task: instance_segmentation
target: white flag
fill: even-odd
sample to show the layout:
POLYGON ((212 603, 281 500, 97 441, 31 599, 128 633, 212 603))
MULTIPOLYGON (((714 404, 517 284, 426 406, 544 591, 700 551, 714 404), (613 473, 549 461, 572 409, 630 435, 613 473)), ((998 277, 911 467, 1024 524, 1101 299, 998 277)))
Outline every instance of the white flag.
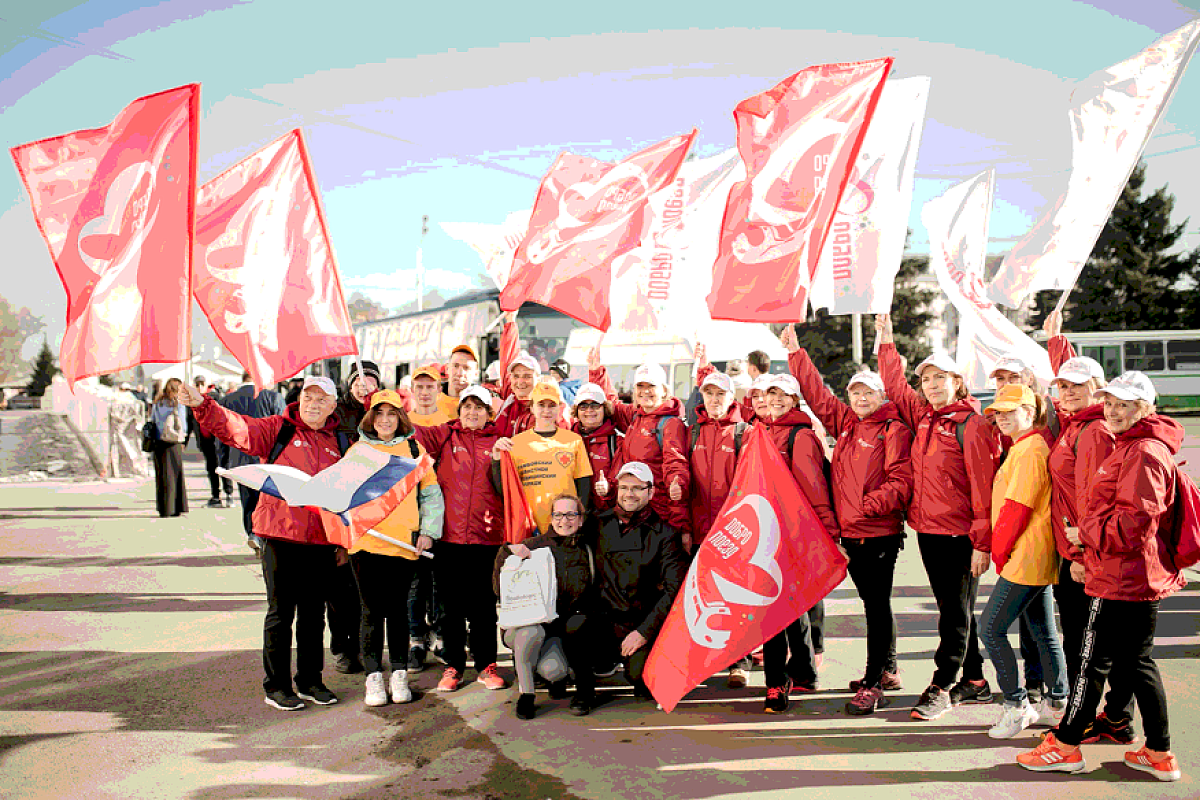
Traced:
POLYGON ((949 189, 945 194, 924 204, 921 217, 929 235, 931 264, 941 286, 959 312, 960 320, 956 358, 968 388, 975 392, 987 388, 988 377, 1001 357, 1008 355, 1017 356, 1029 364, 1038 378, 1047 383, 1054 377, 1047 352, 1011 322, 984 294, 983 275, 996 172, 991 169, 949 189))
POLYGON ((1112 209, 1175 90, 1200 38, 1200 19, 1171 32, 1130 59, 1096 73, 1073 92, 1069 116, 1073 139, 1072 164, 1066 191, 1005 258, 987 293, 993 300, 1016 308, 1031 292, 1050 289, 1069 291, 1074 285, 1112 209))
POLYGON ((814 279, 811 297, 812 308, 828 308, 831 314, 888 313, 892 303, 895 282, 904 249, 913 190, 914 172, 924 121, 930 81, 927 76, 887 81, 853 172, 835 216, 814 279))
POLYGON ((513 257, 527 230, 532 209, 510 213, 503 223, 498 224, 463 222, 445 222, 439 223, 446 234, 471 246, 481 258, 488 273, 498 288, 502 289, 508 280, 513 261, 513 257))

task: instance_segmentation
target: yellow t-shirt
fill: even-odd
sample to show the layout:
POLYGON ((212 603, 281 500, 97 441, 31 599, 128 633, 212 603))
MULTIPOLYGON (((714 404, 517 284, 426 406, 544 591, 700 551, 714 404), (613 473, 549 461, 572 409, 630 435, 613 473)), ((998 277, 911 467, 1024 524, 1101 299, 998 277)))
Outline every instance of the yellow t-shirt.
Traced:
POLYGON ((437 399, 438 406, 442 413, 446 415, 451 420, 458 419, 458 406, 461 398, 455 398, 441 392, 437 399))
POLYGON ((1051 485, 1048 467, 1049 447, 1043 435, 1033 434, 1023 438, 1013 445, 1004 463, 996 474, 993 485, 991 521, 994 528, 1005 500, 1013 500, 1033 510, 1029 522, 1018 539, 1010 557, 1000 576, 1013 583, 1028 586, 1044 586, 1056 584, 1059 572, 1059 559, 1052 530, 1050 504, 1051 485))
MULTIPOLYGON (((404 497, 399 506, 384 520, 374 526, 374 530, 398 540, 406 542, 415 546, 420 529, 419 512, 417 500, 418 489, 437 484, 436 471, 432 468, 422 477, 418 487, 404 497)), ((417 554, 368 534, 361 537, 349 551, 352 553, 362 551, 383 555, 400 557, 414 560, 418 558, 417 554)), ((361 441, 355 445, 373 447, 389 454, 406 458, 413 457, 407 440, 391 446, 373 445, 361 441)), ((418 458, 426 453, 423 447, 418 443, 418 458)))
POLYGON ((511 454, 539 530, 543 534, 549 529, 552 499, 562 493, 576 495, 574 480, 593 475, 589 456, 580 435, 560 427, 553 436, 544 436, 533 430, 528 430, 514 437, 511 454))
POLYGON ((409 413, 409 418, 414 425, 424 427, 431 427, 453 421, 456 417, 448 416, 440 406, 434 412, 427 414, 409 413))

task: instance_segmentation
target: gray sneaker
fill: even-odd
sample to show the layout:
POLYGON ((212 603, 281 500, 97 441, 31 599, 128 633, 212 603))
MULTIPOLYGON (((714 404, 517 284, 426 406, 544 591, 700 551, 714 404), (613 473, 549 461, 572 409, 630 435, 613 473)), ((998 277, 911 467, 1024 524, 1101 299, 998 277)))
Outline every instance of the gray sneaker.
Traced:
POLYGON ((949 693, 935 685, 930 685, 922 694, 917 703, 913 708, 910 715, 913 720, 927 721, 939 718, 949 711, 952 706, 949 693))
POLYGON ((989 704, 993 702, 993 696, 990 686, 985 679, 981 684, 976 684, 971 681, 963 679, 953 686, 949 692, 951 704, 955 706, 963 704, 989 704))

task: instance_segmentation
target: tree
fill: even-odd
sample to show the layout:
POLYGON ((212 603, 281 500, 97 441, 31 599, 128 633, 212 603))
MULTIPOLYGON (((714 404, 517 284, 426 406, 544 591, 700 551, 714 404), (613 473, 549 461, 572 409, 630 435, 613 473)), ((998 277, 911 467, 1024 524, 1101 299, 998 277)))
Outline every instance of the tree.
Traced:
POLYGON ((33 315, 28 308, 17 309, 0 296, 0 381, 8 382, 25 373, 28 368, 28 363, 21 355, 21 351, 29 337, 41 330, 44 326, 40 318, 33 315))
MULTIPOLYGON (((934 318, 929 308, 935 296, 934 292, 918 288, 914 279, 928 269, 928 258, 923 256, 908 256, 903 259, 896 279, 892 310, 894 333, 898 350, 914 365, 931 352, 925 340, 925 331, 934 318)), ((852 315, 831 316, 824 309, 810 314, 807 322, 797 326, 798 342, 805 349, 827 383, 839 393, 858 369, 852 358, 852 315)), ((862 319, 864 349, 863 360, 874 367, 870 352, 874 337, 874 316, 863 314, 862 319)))
POLYGON ((350 296, 347 306, 352 324, 371 321, 385 317, 388 313, 387 309, 381 304, 368 298, 360 292, 355 291, 350 296))
POLYGON ((46 390, 50 385, 54 376, 62 371, 55 365, 55 357, 47 341, 43 338, 43 344, 35 360, 32 378, 26 389, 28 395, 38 397, 43 396, 46 390))
MULTIPOLYGON (((1200 328, 1200 289, 1200 250, 1170 253, 1183 236, 1188 220, 1173 226, 1170 220, 1175 201, 1165 185, 1144 198, 1145 165, 1140 163, 1132 173, 1102 231, 1064 308, 1064 330, 1081 331, 1151 330, 1200 328)), ((1060 299, 1059 291, 1038 292, 1030 324, 1038 328, 1060 299)))

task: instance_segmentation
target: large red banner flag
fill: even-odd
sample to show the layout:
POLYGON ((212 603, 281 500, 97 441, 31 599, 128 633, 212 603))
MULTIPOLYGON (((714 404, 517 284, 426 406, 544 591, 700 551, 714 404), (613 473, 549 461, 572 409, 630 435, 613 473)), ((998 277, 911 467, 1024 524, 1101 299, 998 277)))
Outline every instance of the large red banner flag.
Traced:
POLYGON ((14 147, 10 150, 31 200, 35 220, 51 254, 67 295, 67 322, 58 361, 68 383, 144 363, 175 363, 190 359, 192 229, 200 84, 191 84, 134 100, 107 127, 79 131, 14 147))
POLYGON ((709 303, 712 318, 756 322, 785 322, 805 319, 808 294, 826 238, 892 64, 891 57, 858 63, 817 65, 798 72, 770 90, 741 102, 734 111, 738 150, 746 166, 746 178, 731 189, 723 220, 709 303))
POLYGON ((770 437, 760 426, 753 426, 746 434, 731 493, 692 562, 684 584, 656 640, 645 667, 646 684, 667 713, 695 686, 781 631, 844 580, 848 562, 813 511, 770 437))
POLYGON ((640 245, 649 223, 648 200, 654 193, 672 183, 697 133, 694 128, 690 134, 676 136, 647 148, 614 165, 564 151, 541 182, 525 237, 514 255, 512 270, 500 296, 502 311, 518 310, 526 300, 546 305, 600 330, 607 330, 610 324, 609 296, 612 280, 612 261, 640 245))
POLYGON ((358 353, 311 166, 300 130, 295 129, 203 185, 197 198, 194 295, 217 336, 261 388, 273 386, 317 360, 358 353))

